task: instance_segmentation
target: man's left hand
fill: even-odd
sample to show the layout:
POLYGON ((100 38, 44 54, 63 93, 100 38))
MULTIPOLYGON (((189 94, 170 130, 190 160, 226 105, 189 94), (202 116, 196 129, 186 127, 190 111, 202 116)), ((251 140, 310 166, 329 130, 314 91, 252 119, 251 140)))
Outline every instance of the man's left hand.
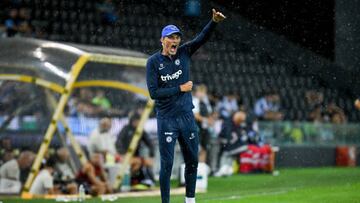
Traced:
POLYGON ((220 12, 219 12, 214 9, 212 9, 213 14, 212 19, 213 21, 217 23, 222 21, 227 18, 225 17, 227 16, 225 16, 220 12))

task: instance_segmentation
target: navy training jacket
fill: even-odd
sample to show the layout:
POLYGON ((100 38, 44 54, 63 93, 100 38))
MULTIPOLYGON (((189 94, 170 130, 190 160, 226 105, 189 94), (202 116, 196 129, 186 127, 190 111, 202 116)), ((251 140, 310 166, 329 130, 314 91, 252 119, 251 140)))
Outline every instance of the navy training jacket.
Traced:
POLYGON ((170 57, 162 55, 160 50, 148 58, 146 68, 146 76, 148 89, 151 97, 155 102, 157 117, 162 118, 168 118, 177 117, 187 113, 191 112, 194 107, 192 103, 192 97, 191 92, 181 92, 180 85, 189 81, 190 73, 189 74, 191 56, 208 40, 217 23, 216 23, 211 20, 195 38, 179 47, 175 56, 170 57))

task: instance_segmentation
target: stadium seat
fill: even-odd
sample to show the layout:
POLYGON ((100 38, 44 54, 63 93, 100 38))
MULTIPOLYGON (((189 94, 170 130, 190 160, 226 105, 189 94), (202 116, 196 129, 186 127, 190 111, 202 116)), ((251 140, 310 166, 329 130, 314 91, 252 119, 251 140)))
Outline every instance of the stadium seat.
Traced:
MULTIPOLYGON (((192 20, 191 25, 187 25, 183 18, 183 1, 179 0, 174 1, 170 4, 164 0, 158 0, 156 5, 150 5, 145 1, 127 1, 121 2, 121 7, 119 23, 114 26, 106 26, 102 24, 102 18, 97 9, 95 0, 79 0, 75 1, 61 0, 33 0, 32 14, 32 23, 36 30, 47 30, 50 40, 65 41, 111 46, 117 46, 141 51, 150 54, 160 48, 159 38, 162 27, 167 24, 172 23, 177 24, 187 31, 183 35, 184 40, 191 39, 199 30, 199 26, 203 24, 204 19, 192 20), (157 9, 162 9, 163 13, 152 13, 157 9), (151 18, 147 17, 151 14, 151 18)), ((298 64, 277 58, 267 51, 256 50, 252 43, 255 34, 253 30, 247 30, 245 24, 240 24, 242 32, 235 41, 231 36, 223 35, 221 31, 216 30, 216 40, 210 40, 194 57, 200 62, 192 64, 194 80, 203 82, 216 92, 221 93, 220 88, 215 88, 213 82, 222 87, 227 91, 239 92, 250 97, 247 101, 251 107, 259 92, 272 87, 279 92, 281 99, 289 108, 302 110, 306 108, 304 97, 304 92, 308 89, 315 89, 320 87, 318 79, 311 75, 298 74, 298 64)), ((348 98, 336 101, 340 107, 344 108, 350 113, 353 109, 353 101, 348 98)), ((334 98, 338 93, 326 88, 324 94, 325 98, 334 98)), ((291 116, 304 118, 303 114, 295 112, 291 116)), ((231 17, 237 19, 236 15, 231 17)), ((350 115, 351 119, 355 117, 350 115)))

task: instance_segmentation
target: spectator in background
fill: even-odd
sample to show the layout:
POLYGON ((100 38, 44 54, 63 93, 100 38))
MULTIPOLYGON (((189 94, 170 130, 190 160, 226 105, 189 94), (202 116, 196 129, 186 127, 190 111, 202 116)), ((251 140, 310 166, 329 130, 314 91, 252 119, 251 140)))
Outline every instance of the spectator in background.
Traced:
POLYGON ((312 109, 313 108, 316 106, 324 104, 323 103, 324 97, 322 93, 318 91, 314 90, 310 90, 306 92, 305 95, 307 105, 312 109))
POLYGON ((14 8, 10 9, 7 19, 5 21, 5 25, 6 29, 7 37, 13 37, 17 34, 18 30, 17 20, 18 16, 18 10, 14 8))
POLYGON ((195 93, 193 99, 193 103, 194 107, 193 110, 194 116, 199 128, 199 132, 200 146, 201 146, 199 154, 199 162, 207 163, 209 166, 207 159, 207 155, 209 150, 211 137, 211 132, 212 134, 214 130, 215 116, 214 117, 213 112, 207 93, 207 89, 205 85, 200 85, 196 87, 195 93))
POLYGON ((92 89, 86 88, 81 88, 79 91, 79 100, 88 101, 86 102, 91 102, 91 101, 94 96, 93 91, 90 90, 92 89))
POLYGON ((75 97, 70 100, 68 104, 68 110, 70 115, 77 117, 78 116, 82 117, 80 116, 90 117, 99 115, 102 111, 102 109, 98 106, 92 103, 92 101, 94 97, 93 91, 90 90, 92 89, 86 88, 80 88, 79 92, 74 93, 75 97))
POLYGON ((57 160, 55 168, 58 173, 61 174, 61 179, 65 181, 68 180, 74 180, 75 176, 75 175, 68 162, 69 162, 70 158, 70 154, 67 148, 65 147, 61 147, 63 148, 59 148, 56 152, 56 156, 57 160))
POLYGON ((43 169, 39 172, 34 181, 30 189, 30 193, 36 195, 56 194, 58 193, 55 188, 54 185, 53 176, 55 165, 56 163, 55 158, 51 157, 52 158, 47 159, 43 169))
POLYGON ((100 89, 96 91, 96 96, 92 99, 92 103, 100 107, 103 111, 107 111, 110 110, 111 106, 111 103, 108 98, 105 97, 105 92, 102 90, 100 89))
POLYGON ((35 158, 35 154, 33 152, 29 151, 24 151, 22 152, 21 152, 18 158, 19 159, 12 159, 3 164, 0 168, 0 178, 3 179, 3 178, 13 180, 20 181, 20 170, 24 170, 30 168, 35 158))
POLYGON ((0 156, 1 160, 0 161, 0 166, 1 164, 13 159, 14 158, 16 154, 16 150, 13 149, 11 139, 9 137, 5 137, 1 139, 0 147, 1 145, 0 152, 0 156))
POLYGON ((306 91, 305 95, 308 115, 307 118, 308 121, 317 122, 323 122, 323 105, 324 97, 322 93, 318 91, 314 90, 308 90, 310 91, 306 91))
POLYGON ((92 195, 97 196, 102 194, 111 193, 112 191, 111 187, 107 179, 107 175, 104 169, 103 164, 103 158, 102 154, 98 153, 95 153, 90 156, 90 160, 82 167, 76 177, 76 180, 79 186, 80 184, 84 185, 84 187, 87 194, 91 194, 92 195))
POLYGON ((21 35, 21 36, 26 37, 32 37, 32 29, 30 19, 30 14, 28 9, 26 8, 20 8, 17 22, 18 26, 18 30, 21 35))
POLYGON ((324 116, 324 120, 330 122, 334 124, 342 124, 347 122, 347 119, 345 114, 343 110, 334 103, 336 102, 330 102, 326 107, 325 113, 324 116))
POLYGON ((76 112, 71 112, 73 113, 72 115, 78 116, 89 117, 93 117, 99 115, 99 114, 102 110, 97 106, 86 100, 79 100, 76 104, 76 112))
MULTIPOLYGON (((153 164, 153 159, 155 154, 155 150, 154 145, 149 135, 144 130, 141 139, 134 153, 134 155, 131 161, 132 184, 140 183, 149 186, 154 186, 155 181, 152 170, 153 164), (145 158, 145 157, 141 155, 140 148, 145 145, 149 151, 149 158, 145 158)), ((141 115, 138 113, 134 113, 130 115, 129 124, 124 127, 121 131, 117 138, 116 145, 117 151, 123 156, 125 156, 134 135, 137 127, 140 121, 141 115)))
POLYGON ((219 112, 221 118, 224 119, 228 119, 234 113, 239 110, 238 103, 238 102, 235 95, 233 94, 228 94, 223 97, 221 101, 217 104, 216 108, 217 112, 219 112))
POLYGON ((19 193, 21 189, 22 182, 22 178, 20 177, 22 173, 30 168, 34 159, 35 159, 35 154, 29 151, 24 151, 19 155, 18 159, 13 159, 8 161, 0 167, 0 193, 19 193))
POLYGON ((77 192, 77 185, 75 182, 75 175, 73 171, 69 165, 70 153, 64 146, 56 151, 56 163, 55 168, 54 183, 60 192, 60 193, 67 194, 76 194, 77 192))
POLYGON ((280 98, 278 94, 273 90, 270 90, 265 92, 264 96, 256 101, 255 105, 254 110, 255 115, 261 120, 275 121, 282 120, 283 118, 283 114, 280 110, 280 98))
POLYGON ((224 120, 221 131, 219 135, 220 149, 218 161, 218 165, 219 169, 215 174, 215 176, 232 175, 232 156, 237 155, 245 151, 248 144, 253 144, 257 145, 260 144, 261 140, 252 122, 248 122, 247 115, 244 111, 238 111, 233 114, 228 120, 224 120))
POLYGON ((308 116, 307 120, 315 123, 319 123, 323 122, 323 114, 322 105, 320 104, 318 104, 313 107, 313 108, 310 112, 308 116))
POLYGON ((324 107, 323 106, 319 104, 314 107, 314 108, 310 113, 307 120, 319 123, 324 122, 329 122, 335 124, 340 124, 348 122, 345 114, 344 111, 333 102, 330 102, 329 104, 324 107))
POLYGON ((88 150, 90 154, 98 153, 102 154, 105 159, 107 155, 114 156, 116 155, 115 141, 115 136, 113 136, 110 132, 111 127, 112 125, 111 121, 112 122, 110 118, 102 118, 99 123, 99 124, 98 128, 94 129, 94 130, 91 134, 89 139, 88 150))

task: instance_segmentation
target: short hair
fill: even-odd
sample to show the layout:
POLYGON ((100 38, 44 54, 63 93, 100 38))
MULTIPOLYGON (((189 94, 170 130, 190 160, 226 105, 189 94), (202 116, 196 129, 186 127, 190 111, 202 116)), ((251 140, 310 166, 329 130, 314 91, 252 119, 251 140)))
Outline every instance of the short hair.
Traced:
POLYGON ((206 85, 202 84, 201 84, 197 86, 196 87, 196 91, 201 91, 206 92, 207 90, 207 89, 206 85))
POLYGON ((129 124, 130 122, 130 124, 136 120, 140 120, 141 119, 141 115, 140 114, 136 112, 134 112, 130 113, 129 124))
POLYGON ((50 158, 46 160, 45 165, 45 167, 48 167, 55 168, 56 162, 56 158, 53 156, 50 157, 50 158))

